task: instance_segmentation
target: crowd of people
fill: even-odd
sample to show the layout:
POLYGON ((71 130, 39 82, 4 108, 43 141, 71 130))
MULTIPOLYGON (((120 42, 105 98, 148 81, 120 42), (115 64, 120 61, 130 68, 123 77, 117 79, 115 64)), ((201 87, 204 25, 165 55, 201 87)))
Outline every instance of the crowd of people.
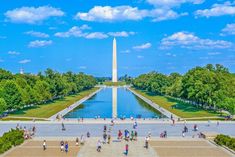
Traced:
MULTIPOLYGON (((129 142, 133 141, 137 141, 138 137, 138 133, 137 131, 138 125, 136 120, 132 119, 133 122, 132 129, 130 129, 118 130, 116 138, 112 137, 112 135, 116 134, 112 131, 115 123, 115 119, 111 119, 110 124, 108 125, 104 125, 103 128, 103 132, 102 136, 97 142, 97 146, 96 148, 97 152, 101 152, 104 144, 111 144, 111 142, 120 142, 125 141, 124 148, 124 152, 122 152, 126 155, 128 155, 129 149, 129 142)), ((22 127, 21 125, 17 124, 16 128, 24 131, 24 138, 27 139, 31 139, 33 135, 34 136, 36 132, 36 128, 34 125, 28 128, 25 126, 22 127)), ((85 140, 91 137, 91 135, 89 131, 84 135, 81 135, 79 139, 78 136, 75 140, 75 145, 78 146, 83 145, 85 144, 85 140)), ((60 151, 63 152, 67 153, 69 150, 69 143, 70 142, 61 140, 59 143, 60 147, 60 151)), ((193 138, 197 135, 200 138, 204 137, 202 136, 204 135, 200 132, 197 124, 192 125, 192 131, 196 133, 192 136, 193 138)), ((147 149, 149 148, 149 143, 151 136, 151 132, 149 131, 146 137, 145 136, 143 147, 147 149)), ((189 130, 187 123, 184 120, 184 125, 182 129, 182 137, 185 137, 189 130)), ((162 131, 159 136, 161 138, 167 138, 167 130, 162 131)), ((48 141, 44 140, 42 146, 43 146, 43 150, 46 151, 47 149, 47 142, 48 141)), ((66 132, 66 128, 64 123, 62 121, 61 126, 61 130, 66 132)), ((176 126, 175 125, 175 122, 173 117, 171 118, 172 122, 172 127, 176 126)), ((210 127, 211 123, 209 120, 206 126, 210 127)), ((216 125, 219 126, 219 122, 217 122, 216 125)))
POLYGON ((137 141, 138 134, 137 131, 137 121, 134 121, 133 125, 133 129, 131 130, 126 129, 122 131, 123 130, 118 130, 117 134, 117 138, 114 138, 111 142, 111 138, 112 128, 114 125, 114 120, 111 120, 111 124, 109 126, 105 125, 103 127, 103 135, 101 140, 100 138, 97 142, 97 149, 96 147, 97 152, 101 152, 102 148, 102 145, 106 144, 110 144, 112 142, 118 142, 125 141, 124 151, 123 154, 128 155, 129 150, 129 146, 128 142, 131 141, 137 141))

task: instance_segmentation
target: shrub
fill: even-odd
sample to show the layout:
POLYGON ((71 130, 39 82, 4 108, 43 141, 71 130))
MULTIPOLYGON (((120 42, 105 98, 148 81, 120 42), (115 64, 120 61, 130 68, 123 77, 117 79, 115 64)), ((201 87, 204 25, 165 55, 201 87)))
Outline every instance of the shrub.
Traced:
POLYGON ((222 146, 222 145, 227 147, 235 151, 235 138, 229 137, 230 136, 220 134, 219 136, 218 134, 214 140, 217 144, 222 146))
POLYGON ((8 150, 13 146, 16 146, 22 144, 24 142, 23 131, 21 130, 16 129, 16 130, 14 129, 12 129, 8 132, 4 133, 2 137, 0 137, 0 154, 1 154, 8 150))

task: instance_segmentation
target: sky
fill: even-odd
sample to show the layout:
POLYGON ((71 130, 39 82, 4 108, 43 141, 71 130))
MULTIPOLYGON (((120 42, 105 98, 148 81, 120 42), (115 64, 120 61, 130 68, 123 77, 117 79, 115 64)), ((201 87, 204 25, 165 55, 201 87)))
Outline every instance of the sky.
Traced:
POLYGON ((22 67, 26 73, 37 73, 48 68, 61 72, 71 71, 76 72, 83 72, 97 76, 111 76, 112 64, 112 41, 115 36, 117 43, 118 71, 119 77, 125 74, 132 76, 137 76, 141 74, 153 71, 157 71, 166 74, 173 72, 178 72, 182 74, 196 66, 203 66, 209 63, 214 64, 221 64, 227 67, 231 72, 235 72, 235 1, 231 0, 139 0, 88 0, 23 0, 0 0, 0 67, 9 70, 14 73, 18 73, 22 67))

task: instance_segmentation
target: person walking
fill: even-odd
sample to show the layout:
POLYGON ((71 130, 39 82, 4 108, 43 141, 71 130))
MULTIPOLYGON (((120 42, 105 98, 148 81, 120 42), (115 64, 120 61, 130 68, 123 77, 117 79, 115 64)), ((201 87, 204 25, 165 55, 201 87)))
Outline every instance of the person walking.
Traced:
POLYGON ((65 143, 65 152, 68 153, 69 147, 67 140, 65 143))
POLYGON ((121 130, 119 130, 118 135, 118 139, 122 139, 122 134, 121 130))
POLYGON ((76 146, 80 145, 79 144, 79 138, 77 136, 76 141, 76 146))
POLYGON ((65 127, 64 123, 62 123, 62 131, 65 131, 66 130, 65 127))
POLYGON ((124 153, 127 157, 129 149, 129 145, 127 143, 125 146, 125 151, 124 153))
POLYGON ((61 141, 60 144, 60 149, 62 153, 64 150, 64 141, 61 141))
POLYGON ((134 136, 135 138, 133 139, 137 141, 137 137, 138 135, 137 131, 135 131, 134 136))
POLYGON ((108 144, 110 144, 111 139, 111 135, 109 133, 108 135, 108 144))
POLYGON ((43 150, 45 151, 47 146, 46 145, 46 140, 44 140, 43 143, 43 150))
POLYGON ((145 139, 145 148, 148 149, 149 143, 149 136, 146 136, 145 139))
POLYGON ((106 142, 107 139, 107 135, 106 132, 104 132, 103 137, 103 144, 106 144, 107 140, 106 142))
POLYGON ((84 137, 85 136, 81 135, 80 140, 80 144, 83 145, 84 145, 85 141, 84 137))
POLYGON ((97 145, 97 152, 100 152, 101 150, 101 142, 102 141, 98 140, 97 145))
POLYGON ((133 129, 131 132, 131 138, 130 139, 131 141, 134 140, 134 136, 135 136, 133 129))
POLYGON ((104 125, 104 129, 103 132, 106 132, 107 131, 107 127, 108 126, 104 125))
POLYGON ((87 138, 90 138, 90 132, 88 130, 87 134, 87 138))

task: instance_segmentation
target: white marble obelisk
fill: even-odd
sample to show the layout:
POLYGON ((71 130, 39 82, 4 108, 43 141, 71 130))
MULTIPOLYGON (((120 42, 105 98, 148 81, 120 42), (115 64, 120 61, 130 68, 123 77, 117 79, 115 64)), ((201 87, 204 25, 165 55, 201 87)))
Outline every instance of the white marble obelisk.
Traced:
POLYGON ((113 42, 113 58, 112 73, 112 82, 117 82, 118 81, 117 78, 117 49, 116 44, 116 40, 114 37, 113 42))

